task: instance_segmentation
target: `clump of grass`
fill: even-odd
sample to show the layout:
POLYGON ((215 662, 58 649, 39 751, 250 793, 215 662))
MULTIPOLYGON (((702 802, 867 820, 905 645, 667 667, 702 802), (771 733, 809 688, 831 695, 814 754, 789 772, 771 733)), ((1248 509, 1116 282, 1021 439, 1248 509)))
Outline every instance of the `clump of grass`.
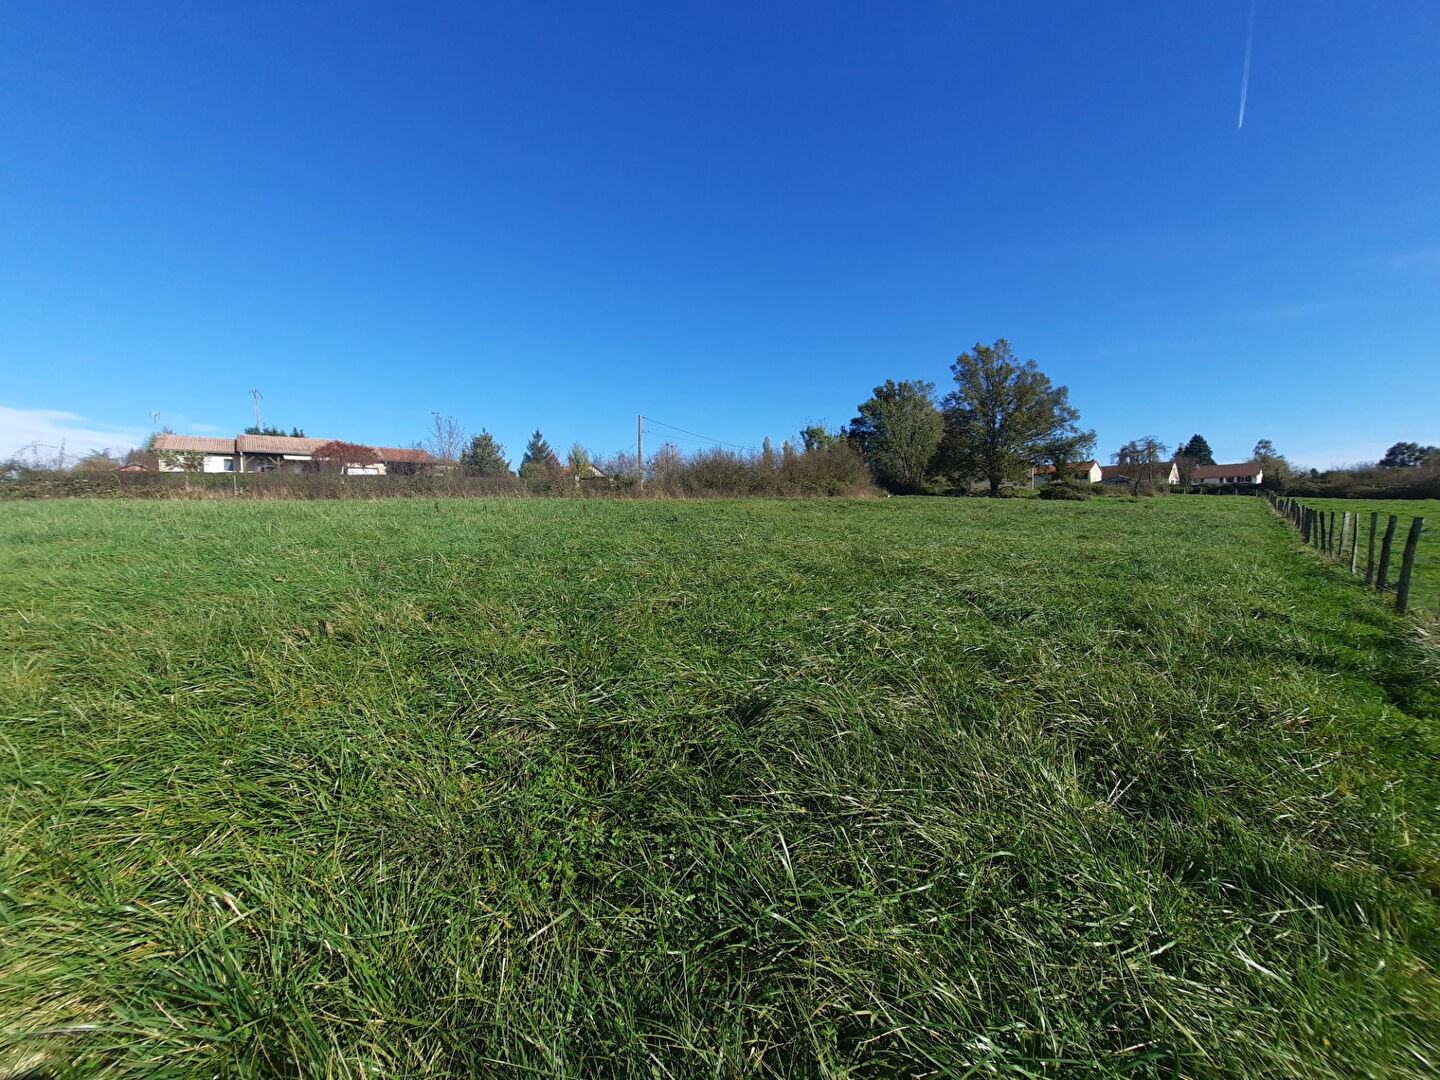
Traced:
POLYGON ((1255 499, 1147 502, 619 503, 331 504, 56 504, 16 507, 0 526, 6 638, 3 853, 0 870, 0 1070, 42 1060, 58 1074, 308 1075, 827 1076, 897 1075, 1432 1076, 1437 1056, 1436 693, 1404 624, 1295 548, 1293 534, 1255 499))

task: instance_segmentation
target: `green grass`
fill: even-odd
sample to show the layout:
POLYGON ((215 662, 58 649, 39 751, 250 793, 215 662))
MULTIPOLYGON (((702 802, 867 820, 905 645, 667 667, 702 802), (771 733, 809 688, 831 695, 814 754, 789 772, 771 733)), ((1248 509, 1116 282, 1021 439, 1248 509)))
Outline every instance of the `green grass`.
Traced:
POLYGON ((1405 539, 1414 517, 1424 518, 1424 525, 1417 547, 1411 586, 1411 608, 1435 620, 1440 602, 1440 500, 1304 499, 1299 502, 1320 511, 1335 512, 1337 523, 1341 521, 1345 512, 1360 514, 1361 538, 1358 569, 1363 576, 1368 553, 1369 514, 1378 512, 1377 535, 1377 559, 1389 515, 1395 515, 1398 521, 1388 585, 1393 589, 1399 570, 1405 539))
POLYGON ((1310 552, 1258 499, 1040 501, 141 503, 79 501, 6 506, 0 524, 3 630, 0 858, 0 1074, 29 1062, 60 1076, 875 1076, 1434 1077, 1440 1057, 1439 900, 1436 655, 1418 631, 1310 552))

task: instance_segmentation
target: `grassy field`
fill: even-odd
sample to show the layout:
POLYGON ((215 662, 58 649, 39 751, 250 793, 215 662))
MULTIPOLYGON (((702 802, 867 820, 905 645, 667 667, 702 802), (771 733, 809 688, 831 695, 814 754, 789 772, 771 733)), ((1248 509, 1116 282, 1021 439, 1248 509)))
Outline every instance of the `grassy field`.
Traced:
POLYGON ((1440 1064, 1439 666, 1423 634, 1313 555, 1259 499, 1040 501, 145 503, 76 501, 5 506, 0 514, 0 584, 6 664, 0 671, 0 1071, 42 1066, 55 1076, 873 1076, 1434 1077, 1440 1064))
POLYGON ((1361 539, 1359 565, 1363 575, 1368 549, 1369 514, 1378 513, 1377 555, 1389 514, 1399 518, 1389 582, 1393 588, 1406 535, 1414 518, 1423 517, 1425 522, 1417 548, 1416 559, 1412 580, 1412 608, 1434 618, 1440 601, 1440 500, 1382 500, 1314 499, 1305 498, 1298 501, 1317 510, 1336 513, 1338 522, 1346 511, 1361 514, 1361 539))

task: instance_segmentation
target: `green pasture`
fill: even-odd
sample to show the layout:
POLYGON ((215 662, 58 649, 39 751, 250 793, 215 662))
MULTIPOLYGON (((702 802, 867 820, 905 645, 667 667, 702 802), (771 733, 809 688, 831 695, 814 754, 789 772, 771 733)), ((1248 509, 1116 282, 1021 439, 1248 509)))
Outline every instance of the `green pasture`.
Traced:
POLYGON ((308 502, 38 502, 0 507, 0 1075, 111 1077, 1033 1077, 1432 1078, 1440 1065, 1440 872, 1437 657, 1431 637, 1314 554, 1258 498, 1112 499, 1080 503, 961 499, 698 502, 563 500, 308 502))
POLYGON ((1371 513, 1378 513, 1377 557, 1389 515, 1395 515, 1398 520, 1388 584, 1393 588, 1400 565, 1400 558, 1407 533, 1416 517, 1425 519, 1418 545, 1411 586, 1411 610, 1435 620, 1440 602, 1440 500, 1304 499, 1298 501, 1319 511, 1335 512, 1338 523, 1346 511, 1360 516, 1361 537, 1359 555, 1359 573, 1363 575, 1368 554, 1368 539, 1371 513))

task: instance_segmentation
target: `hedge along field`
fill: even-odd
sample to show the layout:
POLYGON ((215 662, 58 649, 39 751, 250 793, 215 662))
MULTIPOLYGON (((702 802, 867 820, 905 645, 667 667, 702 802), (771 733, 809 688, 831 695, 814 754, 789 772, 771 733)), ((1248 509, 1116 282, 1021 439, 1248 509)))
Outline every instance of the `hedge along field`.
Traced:
POLYGON ((1389 516, 1394 515, 1398 520, 1396 535, 1393 544, 1388 586, 1393 591, 1398 575, 1404 546, 1412 521, 1418 516, 1425 520, 1417 546, 1412 579, 1410 607, 1417 613, 1434 621, 1437 617, 1437 606, 1440 602, 1440 500, 1303 499, 1299 502, 1318 511, 1335 512, 1338 531, 1345 512, 1360 516, 1359 572, 1363 576, 1367 556, 1370 514, 1378 513, 1376 548, 1376 558, 1378 564, 1381 543, 1389 516))
POLYGON ((1311 554, 1260 499, 1042 501, 141 503, 72 501, 7 506, 0 518, 4 810, 0 865, 0 1066, 79 1076, 272 1075, 1432 1077, 1440 1056, 1437 662, 1421 633, 1311 554))

